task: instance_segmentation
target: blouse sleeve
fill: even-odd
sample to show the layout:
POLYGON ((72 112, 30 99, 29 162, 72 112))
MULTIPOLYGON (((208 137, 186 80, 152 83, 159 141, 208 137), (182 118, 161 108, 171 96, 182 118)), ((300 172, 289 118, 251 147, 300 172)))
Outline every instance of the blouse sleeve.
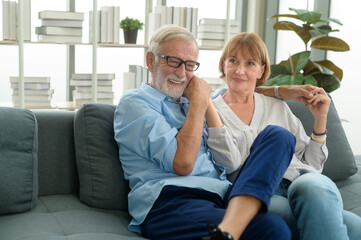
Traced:
POLYGON ((319 172, 322 172, 323 168, 328 156, 328 150, 326 144, 321 144, 311 140, 311 139, 306 133, 301 122, 291 111, 286 103, 284 103, 286 108, 287 113, 286 116, 287 116, 290 128, 289 130, 296 136, 295 156, 304 163, 312 167, 319 172))
POLYGON ((208 128, 208 134, 207 144, 213 155, 214 161, 225 168, 227 175, 235 171, 242 165, 244 161, 239 160, 242 159, 242 155, 239 148, 238 148, 237 144, 234 140, 233 136, 228 127, 225 126, 217 128, 208 128))

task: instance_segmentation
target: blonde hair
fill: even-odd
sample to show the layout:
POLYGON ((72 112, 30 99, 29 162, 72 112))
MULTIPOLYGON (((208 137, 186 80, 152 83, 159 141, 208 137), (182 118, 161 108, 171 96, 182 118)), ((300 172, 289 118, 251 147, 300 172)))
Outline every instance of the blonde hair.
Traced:
POLYGON ((164 42, 171 40, 180 40, 196 44, 197 50, 199 50, 199 48, 196 40, 193 34, 186 29, 186 28, 173 25, 165 25, 156 30, 151 39, 150 38, 149 49, 155 55, 159 54, 161 49, 161 44, 164 42))
POLYGON ((270 63, 267 49, 263 41, 257 34, 253 33, 248 33, 244 32, 238 34, 234 36, 228 41, 224 47, 219 63, 219 70, 221 74, 220 78, 225 80, 224 63, 229 56, 234 53, 240 51, 247 51, 250 55, 253 58, 264 67, 264 72, 261 78, 257 80, 256 86, 263 85, 267 80, 270 74, 270 63))

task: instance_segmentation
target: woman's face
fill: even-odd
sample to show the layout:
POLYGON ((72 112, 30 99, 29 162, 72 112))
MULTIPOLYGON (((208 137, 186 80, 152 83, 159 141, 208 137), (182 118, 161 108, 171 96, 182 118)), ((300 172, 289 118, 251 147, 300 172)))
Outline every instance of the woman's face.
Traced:
POLYGON ((224 62, 224 67, 226 82, 230 90, 236 91, 238 92, 247 93, 251 92, 253 94, 254 90, 256 86, 257 80, 261 78, 264 72, 264 66, 249 54, 247 50, 241 49, 236 52, 232 53, 228 56, 224 62))

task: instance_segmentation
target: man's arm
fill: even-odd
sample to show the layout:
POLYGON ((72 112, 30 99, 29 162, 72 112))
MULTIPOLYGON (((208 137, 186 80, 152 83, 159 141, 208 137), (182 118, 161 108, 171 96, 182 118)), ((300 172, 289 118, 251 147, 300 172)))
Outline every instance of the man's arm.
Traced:
MULTIPOLYGON (((283 100, 290 100, 306 102, 308 99, 312 98, 315 92, 317 92, 317 87, 310 85, 282 85, 278 87, 278 92, 280 96, 283 100)), ((258 86, 260 87, 256 87, 255 91, 258 93, 266 95, 266 96, 275 97, 275 87, 277 86, 258 86)))
POLYGON ((199 151, 202 139, 205 114, 210 101, 211 88, 205 80, 194 76, 185 90, 184 94, 190 101, 186 118, 183 126, 177 135, 177 148, 173 163, 173 169, 175 174, 182 175, 187 175, 191 173, 193 169, 195 161, 199 151))

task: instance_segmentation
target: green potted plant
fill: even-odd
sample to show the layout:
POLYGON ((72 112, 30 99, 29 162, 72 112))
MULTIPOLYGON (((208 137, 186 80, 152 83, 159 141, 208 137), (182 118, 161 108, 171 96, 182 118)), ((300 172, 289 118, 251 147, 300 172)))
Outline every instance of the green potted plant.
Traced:
POLYGON ((137 36, 138 30, 142 30, 144 25, 144 23, 143 23, 137 19, 127 17, 120 21, 120 28, 124 29, 123 30, 124 36, 124 42, 127 43, 136 43, 137 36))
POLYGON ((332 61, 326 59, 319 61, 313 61, 311 58, 311 52, 309 48, 334 51, 350 51, 349 45, 346 42, 339 38, 327 36, 329 32, 338 32, 339 30, 331 28, 327 23, 333 22, 337 24, 342 25, 340 21, 336 19, 321 19, 322 12, 316 11, 312 11, 290 8, 293 11, 297 14, 278 14, 271 17, 272 18, 276 18, 283 17, 297 19, 303 22, 302 25, 298 25, 292 22, 286 21, 278 21, 273 26, 275 30, 281 30, 294 31, 301 39, 305 46, 305 51, 294 54, 287 59, 277 64, 271 66, 271 75, 265 85, 280 85, 303 84, 310 84, 324 88, 326 92, 331 92, 340 87, 340 82, 343 76, 343 72, 341 68, 337 67, 332 61))

